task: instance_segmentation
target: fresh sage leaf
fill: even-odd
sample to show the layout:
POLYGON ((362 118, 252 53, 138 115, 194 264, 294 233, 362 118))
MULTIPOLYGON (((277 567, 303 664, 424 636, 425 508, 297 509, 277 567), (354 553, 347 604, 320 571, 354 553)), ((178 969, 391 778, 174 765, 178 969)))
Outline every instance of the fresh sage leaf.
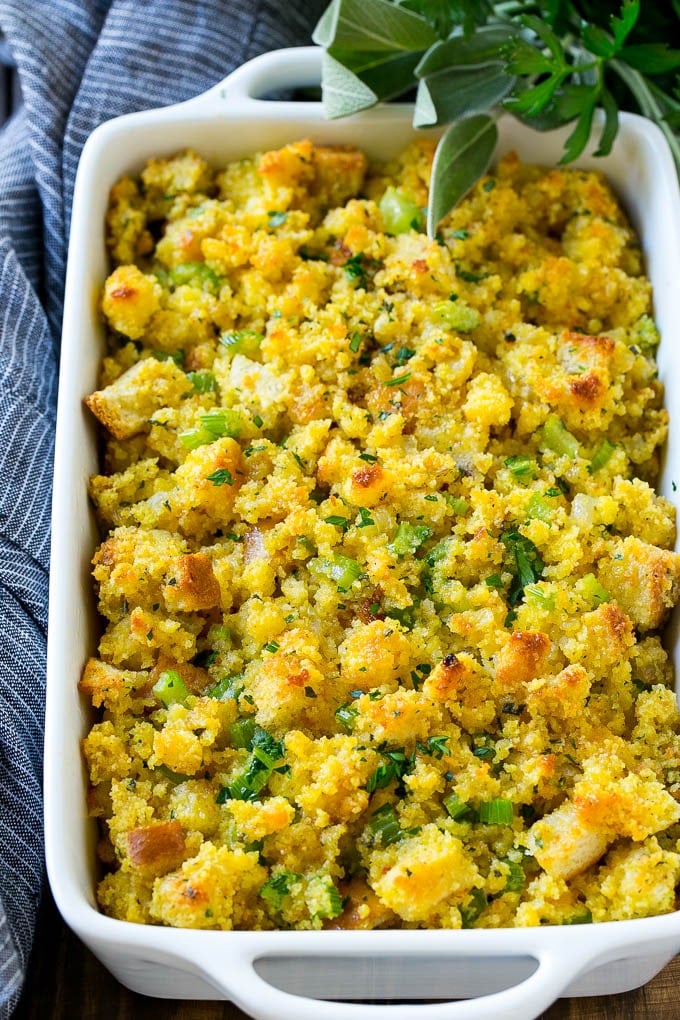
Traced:
POLYGON ((498 133, 495 121, 490 115, 481 114, 453 123, 442 137, 438 145, 433 162, 430 201, 428 211, 427 231, 430 238, 434 238, 439 222, 464 196, 487 169, 496 145, 498 133))
POLYGON ((312 39, 316 44, 325 48, 333 44, 335 36, 338 16, 338 10, 339 4, 338 0, 332 0, 317 23, 312 34, 312 39))
MULTIPOLYGON (((479 29, 475 35, 470 37, 457 35, 445 41, 437 43, 428 50, 416 68, 416 77, 421 78, 428 77, 438 72, 445 72, 463 65, 481 65, 504 61, 504 49, 517 37, 513 28, 494 25, 479 29)), ((535 53, 533 47, 528 47, 535 53)))
POLYGON ((419 82, 414 113, 414 126, 419 127, 445 124, 460 118, 489 111, 510 92, 515 82, 514 78, 505 73, 501 64, 462 69, 451 68, 448 72, 440 72, 419 82))
POLYGON ((336 46, 347 50, 421 52, 439 40, 436 32, 423 18, 402 7, 385 0, 334 0, 320 20, 313 34, 313 40, 326 48, 336 46))
POLYGON ((464 32, 466 36, 471 34, 475 26, 482 26, 493 13, 493 5, 486 0, 396 0, 403 6, 423 16, 434 28, 442 39, 448 38, 455 26, 460 26, 464 32))
POLYGON ((376 96, 378 100, 386 100, 399 95, 410 86, 414 70, 420 59, 420 53, 389 52, 382 51, 374 52, 363 51, 349 52, 334 47, 326 52, 343 66, 353 72, 376 96))
POLYGON ((374 105, 378 100, 377 96, 356 74, 345 67, 328 53, 324 52, 322 59, 322 97, 326 115, 331 119, 349 115, 374 105))

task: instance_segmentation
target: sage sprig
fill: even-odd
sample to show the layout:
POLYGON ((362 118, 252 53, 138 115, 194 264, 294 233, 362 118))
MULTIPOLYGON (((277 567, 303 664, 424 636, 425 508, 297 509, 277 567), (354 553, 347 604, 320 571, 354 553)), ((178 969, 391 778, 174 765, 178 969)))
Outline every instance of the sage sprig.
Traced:
POLYGON ((667 40, 679 37, 680 0, 641 5, 640 0, 599 3, 591 0, 509 0, 495 4, 485 0, 332 0, 315 29, 314 41, 324 48, 322 79, 323 102, 328 117, 342 117, 396 97, 415 92, 414 124, 417 128, 450 125, 441 138, 434 161, 427 232, 433 237, 440 221, 488 168, 496 137, 495 118, 502 109, 540 131, 573 123, 560 163, 574 161, 588 144, 597 106, 605 112, 595 155, 609 154, 618 131, 619 109, 634 109, 660 125, 680 169, 680 49, 669 48, 667 40))

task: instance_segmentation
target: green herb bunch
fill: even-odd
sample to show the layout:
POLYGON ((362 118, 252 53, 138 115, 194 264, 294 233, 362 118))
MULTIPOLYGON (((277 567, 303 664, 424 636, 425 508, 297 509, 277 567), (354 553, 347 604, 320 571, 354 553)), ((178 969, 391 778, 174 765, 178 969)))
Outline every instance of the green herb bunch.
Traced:
POLYGON ((604 2, 589 0, 509 0, 497 4, 482 0, 332 0, 315 29, 313 40, 324 48, 322 86, 324 107, 329 117, 342 117, 415 90, 414 124, 417 128, 450 125, 439 142, 433 166, 428 232, 433 237, 439 222, 487 169, 497 140, 496 118, 503 109, 541 132, 574 122, 560 162, 569 163, 581 154, 589 140, 597 106, 604 111, 596 155, 608 154, 617 135, 619 108, 636 110, 660 126, 680 168, 680 50, 668 46, 680 33, 680 0, 604 2))

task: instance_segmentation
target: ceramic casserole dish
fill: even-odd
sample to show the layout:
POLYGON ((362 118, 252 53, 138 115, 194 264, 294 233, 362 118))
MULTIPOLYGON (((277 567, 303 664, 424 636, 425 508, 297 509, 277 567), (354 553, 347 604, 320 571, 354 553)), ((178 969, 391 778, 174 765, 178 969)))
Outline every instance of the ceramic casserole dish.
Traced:
MULTIPOLYGON (((376 1016, 388 1020, 495 1018, 499 1020, 531 1020, 560 996, 618 993, 648 982, 680 948, 680 911, 658 917, 582 926, 492 930, 268 931, 197 931, 137 925, 102 916, 95 903, 95 830, 86 813, 86 780, 80 745, 90 718, 76 687, 84 663, 95 648, 98 630, 90 576, 90 559, 98 538, 87 496, 88 477, 98 469, 95 427, 82 402, 94 388, 105 339, 98 309, 99 291, 109 271, 103 230, 109 190, 120 175, 139 172, 146 159, 191 147, 216 164, 306 137, 323 144, 352 143, 376 160, 395 155, 414 135, 408 105, 380 107, 341 121, 326 121, 321 105, 260 98, 286 86, 319 84, 322 51, 306 48, 273 52, 250 62, 210 91, 187 103, 110 120, 95 131, 84 148, 76 183, 65 300, 54 488, 45 757, 46 852, 50 883, 62 917, 118 980, 136 992, 158 997, 229 999, 260 1020, 349 1020, 376 1016), (368 1006, 336 1000, 402 1000, 402 1004, 368 1006), (410 999, 437 999, 428 1005, 403 1003, 410 999)), ((676 309, 680 262, 680 203, 674 166, 661 132, 644 119, 624 113, 613 154, 595 160, 591 147, 576 165, 603 170, 617 192, 641 238, 655 295, 655 316, 663 338, 658 361, 672 424, 660 490, 671 501, 680 471, 680 323, 676 309)), ((523 161, 554 165, 569 129, 539 135, 508 118, 500 121, 499 153, 514 149, 523 161)), ((674 648, 676 674, 680 666, 676 640, 677 621, 671 621, 667 638, 674 648)))

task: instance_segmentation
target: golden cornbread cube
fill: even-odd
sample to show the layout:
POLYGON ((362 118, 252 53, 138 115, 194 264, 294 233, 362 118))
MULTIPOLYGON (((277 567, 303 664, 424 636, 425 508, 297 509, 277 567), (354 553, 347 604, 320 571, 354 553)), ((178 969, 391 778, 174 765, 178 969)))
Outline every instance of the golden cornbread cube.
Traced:
POLYGON ((496 658, 496 679, 504 687, 511 689, 529 681, 540 675, 547 660, 551 645, 548 635, 539 631, 517 631, 512 632, 496 658))
POLYGON ((126 671, 95 658, 90 658, 86 664, 78 686, 80 691, 89 697, 96 708, 103 706, 110 710, 125 710, 129 705, 129 698, 137 693, 142 694, 148 681, 148 674, 142 672, 126 671))
POLYGON ((184 831, 179 821, 159 822, 130 830, 127 834, 127 859, 134 868, 147 875, 160 875, 177 868, 186 857, 186 844, 184 831))
POLYGON ((141 876, 131 871, 119 869, 106 875, 97 887, 97 900, 105 914, 139 924, 153 923, 149 911, 152 880, 151 876, 141 876))
POLYGON ((354 731, 360 737, 367 741, 372 739, 379 743, 384 742, 399 746, 411 741, 425 738, 427 734, 436 731, 441 724, 442 716, 439 707, 427 697, 416 691, 399 689, 372 700, 370 695, 365 695, 357 700, 358 713, 354 726, 354 731))
POLYGON ((118 332, 134 340, 142 337, 154 313, 159 309, 162 290, 155 277, 144 275, 135 265, 124 265, 117 268, 108 278, 105 284, 102 302, 102 310, 111 327, 118 332))
POLYGON ((571 802, 566 802, 534 824, 529 831, 527 845, 542 868, 553 878, 568 880, 584 871, 603 856, 611 839, 611 835, 605 826, 583 818, 577 805, 571 802))
POLYGON ((192 553, 180 556, 176 562, 172 574, 164 584, 163 591, 165 602, 169 610, 187 612, 210 609, 219 606, 221 598, 220 588, 213 571, 211 560, 203 553, 192 553))
POLYGON ((613 545, 611 557, 601 562, 600 575, 602 583, 636 627, 643 631, 659 628, 680 594, 680 554, 664 549, 660 549, 634 536, 629 536, 613 545))
POLYGON ((349 882, 341 885, 340 890, 345 904, 342 913, 337 917, 325 923, 325 928, 332 930, 370 930, 394 927, 398 917, 378 897, 366 882, 360 878, 354 878, 349 882))
POLYGON ((570 664, 554 676, 535 680, 528 685, 527 702, 534 712, 552 718, 575 718, 585 711, 585 705, 590 691, 592 680, 586 669, 577 664, 570 664))
POLYGON ((186 550, 186 542, 181 537, 166 530, 152 528, 147 530, 127 526, 117 528, 110 532, 93 557, 93 575, 99 585, 99 608, 101 613, 112 620, 117 620, 125 610, 140 606, 150 609, 162 600, 169 564, 177 564, 186 550))
POLYGON ((623 835, 639 841, 672 825, 680 819, 680 805, 650 770, 638 766, 638 771, 627 771, 615 755, 601 750, 583 762, 584 774, 574 785, 573 802, 580 818, 587 825, 623 835))
POLYGON ((649 916, 671 912, 676 906, 676 886, 680 876, 680 854, 660 847, 656 838, 652 837, 641 844, 612 851, 599 873, 599 890, 589 900, 594 920, 601 920, 608 916, 620 920, 643 916, 649 916))
POLYGON ((225 437, 190 451, 185 460, 177 469, 174 475, 175 488, 167 495, 171 514, 176 515, 185 530, 198 534, 207 521, 219 526, 229 521, 234 501, 245 476, 245 466, 241 448, 233 438, 225 437))
POLYGON ((150 908, 151 915, 156 921, 181 927, 204 929, 217 928, 226 929, 252 927, 261 912, 253 903, 257 904, 257 892, 267 878, 267 872, 258 862, 257 852, 247 853, 238 848, 218 847, 207 841, 201 847, 197 855, 184 863, 181 868, 158 879, 154 884, 150 908))
POLYGON ((153 240, 147 229, 147 216, 139 184, 130 177, 123 177, 111 189, 106 220, 107 232, 107 246, 115 264, 130 264, 138 257, 147 253, 153 246, 153 240))
POLYGON ((370 884, 384 904, 408 922, 427 922, 430 917, 446 905, 459 903, 475 884, 479 874, 477 868, 466 856, 461 841, 447 832, 440 831, 434 824, 427 824, 417 835, 408 837, 394 847, 373 853, 369 876, 370 884))
POLYGON ((209 780, 192 778, 173 785, 168 795, 168 806, 170 817, 177 820, 186 831, 199 831, 205 836, 211 836, 219 827, 223 817, 221 806, 216 803, 214 790, 209 780))
POLYGON ((369 795, 365 787, 368 779, 378 763, 378 757, 373 751, 364 748, 359 740, 352 736, 334 736, 311 740, 300 731, 291 731, 285 739, 286 752, 291 765, 291 774, 288 786, 292 799, 316 826, 324 827, 334 822, 356 819, 367 807, 369 795))
POLYGON ((147 191, 152 193, 156 191, 166 196, 184 192, 190 194, 207 189, 211 182, 212 175, 206 160, 193 150, 188 149, 169 158, 161 159, 150 158, 141 172, 141 179, 147 191))
POLYGON ((150 417, 162 407, 175 405, 186 393, 189 387, 186 375, 171 359, 160 361, 154 358, 144 358, 125 372, 109 386, 86 397, 85 402, 94 415, 116 439, 128 439, 140 432, 148 430, 150 417))
POLYGON ((109 719, 94 725, 83 741, 83 753, 88 766, 90 780, 94 785, 115 778, 121 778, 128 775, 132 764, 132 760, 127 750, 125 742, 121 734, 117 733, 114 725, 109 719))
POLYGON ((269 797, 265 803, 234 800, 229 803, 229 811, 235 822, 239 835, 248 843, 261 839, 288 826, 294 820, 295 810, 286 798, 279 796, 269 797))
POLYGON ((324 697, 327 681, 317 662, 312 658, 285 649, 271 654, 265 653, 261 664, 249 686, 258 707, 256 717, 259 724, 278 733, 293 728, 303 727, 313 733, 322 732, 332 725, 330 713, 324 697))
POLYGON ((233 700, 221 701, 205 697, 188 703, 191 707, 178 703, 171 704, 167 711, 166 721, 153 735, 153 753, 149 759, 149 766, 155 768, 162 765, 181 775, 194 776, 211 758, 211 750, 225 726, 235 718, 236 710, 233 700))
POLYGON ((509 420, 513 405, 513 401, 502 382, 497 376, 482 372, 477 375, 470 383, 466 400, 462 410, 467 419, 487 428, 505 425, 509 420))
POLYGON ((375 620, 368 623, 355 622, 338 650, 342 675, 349 685, 364 690, 383 685, 394 686, 399 679, 408 675, 412 651, 410 643, 400 624, 393 620, 382 621, 375 620))

